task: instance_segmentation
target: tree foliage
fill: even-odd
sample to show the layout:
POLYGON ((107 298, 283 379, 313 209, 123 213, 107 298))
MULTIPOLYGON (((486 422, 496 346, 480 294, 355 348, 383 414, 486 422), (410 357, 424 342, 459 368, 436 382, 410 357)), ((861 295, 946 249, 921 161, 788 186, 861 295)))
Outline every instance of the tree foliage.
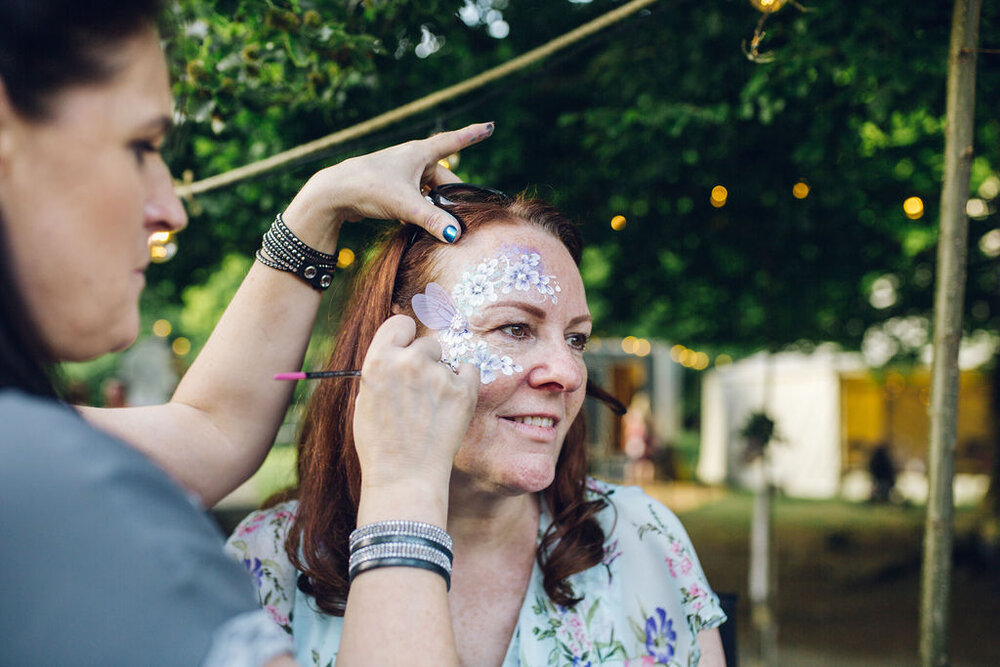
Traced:
MULTIPOLYGON (((947 3, 815 1, 805 14, 790 6, 768 19, 764 49, 774 53, 773 63, 753 64, 742 53, 760 15, 745 1, 663 2, 529 70, 306 164, 197 199, 178 257, 153 272, 152 306, 175 301, 186 285, 204 283, 229 252, 251 253, 261 232, 309 173, 323 164, 361 151, 477 120, 497 120, 494 139, 461 155, 461 176, 514 191, 529 184, 581 222, 588 245, 583 270, 599 332, 652 336, 737 351, 827 339, 858 348, 866 331, 887 319, 927 314, 930 310, 941 171, 944 83, 950 11, 947 3), (910 220, 900 205, 912 195, 923 199, 924 216, 910 220), (873 305, 872 290, 880 278, 893 288, 892 301, 873 305), (719 184, 728 190, 723 206, 713 206, 710 193, 719 184), (618 213, 628 220, 619 232, 608 225, 618 213), (792 196, 799 181, 810 188, 805 199, 792 196)), ((174 5, 167 31, 182 119, 170 159, 176 174, 203 178, 343 128, 497 65, 621 4, 610 0, 508 3, 504 0, 425 0, 313 1, 181 0, 174 5)), ((1000 68, 987 66, 999 57, 984 53, 980 73, 973 187, 987 209, 971 223, 967 322, 969 329, 1000 329, 1000 268, 984 235, 998 227, 994 184, 1000 164, 1000 68)), ((1000 45, 998 9, 984 7, 981 41, 985 47, 1000 45)), ((344 243, 356 248, 368 238, 366 228, 352 224, 345 231, 344 243)))

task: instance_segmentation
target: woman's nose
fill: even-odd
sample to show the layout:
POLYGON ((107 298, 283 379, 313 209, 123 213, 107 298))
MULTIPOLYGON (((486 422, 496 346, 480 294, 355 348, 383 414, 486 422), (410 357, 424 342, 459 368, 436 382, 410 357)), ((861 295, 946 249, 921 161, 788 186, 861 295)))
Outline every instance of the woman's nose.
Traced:
POLYGON ((180 200, 175 193, 173 183, 168 169, 162 161, 158 160, 158 164, 152 167, 150 191, 144 206, 144 219, 146 227, 152 232, 159 231, 177 232, 186 227, 188 220, 185 210, 180 200))
POLYGON ((586 381, 586 368, 582 358, 579 353, 571 348, 564 340, 560 340, 559 344, 551 346, 542 346, 536 351, 537 357, 529 372, 529 382, 533 387, 568 392, 572 392, 583 386, 586 381))

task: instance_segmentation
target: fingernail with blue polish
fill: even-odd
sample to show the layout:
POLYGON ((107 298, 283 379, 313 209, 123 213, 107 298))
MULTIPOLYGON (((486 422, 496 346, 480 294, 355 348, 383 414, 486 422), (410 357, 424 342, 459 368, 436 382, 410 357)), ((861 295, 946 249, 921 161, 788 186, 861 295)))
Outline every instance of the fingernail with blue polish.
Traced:
POLYGON ((448 225, 443 230, 442 234, 445 240, 449 243, 454 243, 456 239, 458 232, 457 228, 453 225, 448 225))

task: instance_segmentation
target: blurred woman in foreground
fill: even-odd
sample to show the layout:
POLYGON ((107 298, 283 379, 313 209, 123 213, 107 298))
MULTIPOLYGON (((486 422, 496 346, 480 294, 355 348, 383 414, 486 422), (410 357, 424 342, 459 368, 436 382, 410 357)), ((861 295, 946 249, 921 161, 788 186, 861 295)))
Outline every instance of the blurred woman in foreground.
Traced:
MULTIPOLYGON (((138 297, 144 285, 150 234, 184 228, 187 220, 159 151, 173 116, 167 72, 155 25, 161 8, 155 0, 110 1, 85 5, 73 0, 0 0, 0 462, 0 638, 0 664, 167 664, 252 665, 289 660, 290 643, 257 608, 244 576, 221 554, 221 537, 202 512, 249 476, 262 461, 284 414, 291 389, 269 379, 275 372, 299 368, 323 290, 327 286, 341 223, 365 217, 408 220, 430 230, 438 240, 453 241, 460 232, 450 217, 423 200, 419 187, 455 180, 437 165, 437 159, 488 136, 493 127, 480 125, 340 163, 313 176, 267 233, 260 255, 205 348, 167 406, 84 412, 92 426, 59 400, 49 373, 54 362, 90 359, 129 345, 138 333, 138 297)), ((405 361, 412 376, 421 378, 419 391, 400 390, 391 421, 416 444, 454 452, 475 402, 473 373, 455 374, 435 362, 441 350, 397 335, 373 355, 373 361, 405 361), (445 419, 424 410, 435 399, 453 406, 445 419)), ((377 500, 386 514, 411 510, 409 490, 388 482, 377 500)), ((417 578, 408 594, 431 602, 444 597, 417 578)), ((379 462, 393 459, 375 438, 358 444, 379 462)), ((397 598, 389 594, 374 601, 388 616, 398 616, 397 598)), ((389 381, 373 369, 365 380, 374 387, 389 381)), ((445 663, 454 648, 442 643, 445 663)), ((409 572, 390 575, 406 584, 409 572)))

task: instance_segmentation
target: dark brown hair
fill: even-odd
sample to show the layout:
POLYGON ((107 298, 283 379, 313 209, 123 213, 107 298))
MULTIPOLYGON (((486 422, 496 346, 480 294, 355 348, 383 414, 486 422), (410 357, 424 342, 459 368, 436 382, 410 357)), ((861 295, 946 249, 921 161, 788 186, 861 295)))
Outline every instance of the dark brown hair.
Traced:
MULTIPOLYGON (((315 598, 317 606, 327 614, 343 616, 349 585, 347 574, 349 533, 355 528, 360 489, 361 473, 353 439, 354 400, 357 394, 357 382, 331 382, 321 384, 312 395, 298 443, 298 487, 271 500, 269 504, 297 496, 299 505, 285 545, 290 561, 304 574, 299 577, 299 589, 315 598)), ((360 368, 375 331, 392 313, 393 304, 409 314, 412 295, 433 279, 434 257, 448 249, 421 230, 407 225, 388 232, 370 264, 360 275, 342 321, 334 350, 326 367, 330 369, 360 368)), ((555 603, 569 607, 579 601, 566 578, 601 562, 605 536, 594 515, 604 507, 605 501, 585 499, 586 455, 584 420, 582 410, 569 428, 557 464, 554 482, 541 494, 555 520, 541 541, 537 556, 546 592, 555 603)), ((463 236, 494 223, 522 224, 542 229, 562 242, 578 265, 583 247, 578 229, 555 209, 542 201, 521 196, 513 199, 480 203, 458 203, 448 208, 462 221, 463 236)))

